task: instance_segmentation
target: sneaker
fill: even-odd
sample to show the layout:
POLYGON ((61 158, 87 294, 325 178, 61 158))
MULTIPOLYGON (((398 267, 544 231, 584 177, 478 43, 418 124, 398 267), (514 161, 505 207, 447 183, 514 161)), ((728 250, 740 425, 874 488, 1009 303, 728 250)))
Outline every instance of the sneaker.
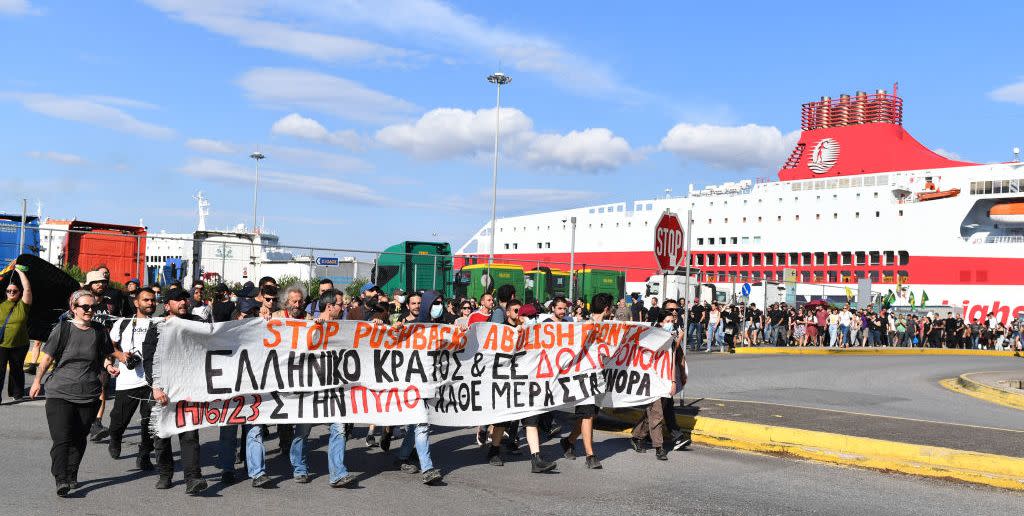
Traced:
POLYGON ((672 448, 674 450, 680 450, 685 449, 693 443, 690 438, 681 437, 676 440, 672 448))
POLYGON ((491 445, 488 450, 487 457, 488 463, 493 466, 503 466, 504 462, 501 456, 500 451, 500 447, 491 445))
POLYGON ((108 451, 111 458, 116 460, 120 458, 121 452, 121 443, 112 440, 108 445, 108 451))
POLYGON ((262 474, 252 480, 252 488, 262 488, 266 487, 270 484, 271 480, 269 476, 265 474, 262 474))
POLYGON ((634 437, 630 437, 629 440, 631 446, 635 452, 640 453, 645 453, 646 450, 641 440, 634 437))
POLYGON ((66 482, 62 482, 57 484, 56 488, 56 492, 57 496, 63 498, 67 497, 71 489, 70 484, 66 482))
POLYGON ((171 488, 171 476, 160 475, 155 485, 155 489, 161 489, 163 490, 171 488))
POLYGON ((434 468, 424 472, 423 477, 422 484, 432 484, 442 479, 442 474, 438 469, 434 468))
POLYGON ((548 433, 549 438, 559 436, 562 430, 561 425, 557 421, 553 421, 548 433))
POLYGON ((341 488, 354 482, 357 478, 357 476, 353 474, 348 474, 330 483, 331 488, 341 488))
POLYGON ((575 460, 576 456, 574 450, 574 443, 570 443, 566 438, 562 438, 559 442, 563 450, 563 456, 567 459, 571 460, 575 460))
POLYGON ((90 430, 90 439, 94 442, 98 442, 105 438, 109 435, 109 429, 105 428, 99 420, 93 422, 93 424, 90 430))
POLYGON ((377 447, 377 443, 375 437, 371 434, 365 438, 366 447, 368 448, 372 448, 377 447))
POLYGON ((392 433, 388 431, 389 432, 383 432, 381 436, 380 443, 380 447, 383 452, 387 453, 390 449, 391 444, 392 440, 392 433))
POLYGON ((410 474, 418 473, 420 469, 417 463, 418 461, 411 457, 404 460, 399 460, 399 469, 403 472, 410 474))
POLYGON ((476 436, 476 442, 478 446, 483 446, 487 443, 488 439, 488 434, 485 426, 478 429, 476 436))
POLYGON ((136 459, 136 468, 142 471, 151 471, 155 468, 148 455, 139 455, 136 459))
POLYGON ((295 475, 294 478, 295 482, 302 484, 305 484, 310 482, 312 477, 310 475, 306 474, 302 474, 298 475, 295 475))
POLYGON ((587 455, 586 458, 586 467, 589 469, 602 469, 602 465, 598 459, 595 455, 587 455))
POLYGON ((236 483, 236 477, 234 471, 227 470, 229 471, 222 471, 220 478, 221 483, 230 485, 236 483))
POLYGON ((544 473, 555 469, 557 465, 553 462, 544 461, 538 452, 531 455, 531 473, 544 473))
POLYGON ((668 459, 668 451, 663 445, 662 447, 658 447, 656 450, 656 458, 657 460, 661 460, 663 461, 668 459))
POLYGON ((202 478, 197 479, 191 479, 186 481, 186 486, 185 493, 191 495, 196 495, 200 493, 208 488, 208 484, 206 480, 202 478))

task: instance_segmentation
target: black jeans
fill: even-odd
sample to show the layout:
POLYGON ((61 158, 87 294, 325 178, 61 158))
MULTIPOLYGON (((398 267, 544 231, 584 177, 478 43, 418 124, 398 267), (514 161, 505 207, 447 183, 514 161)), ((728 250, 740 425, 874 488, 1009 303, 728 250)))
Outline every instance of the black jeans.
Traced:
POLYGON ((7 386, 8 395, 13 398, 19 398, 25 395, 25 384, 24 363, 29 347, 26 346, 11 348, 4 348, 0 347, 0 388, 3 384, 8 366, 11 374, 7 386))
MULTIPOLYGON (((189 480, 202 478, 199 459, 199 438, 198 429, 178 434, 184 478, 189 480)), ((173 477, 174 465, 171 444, 171 438, 156 438, 154 442, 157 458, 157 469, 160 476, 173 477)))
POLYGON ((45 409, 50 435, 53 442, 51 449, 51 472, 58 484, 77 480, 79 468, 86 447, 91 426, 96 417, 99 404, 99 399, 86 403, 80 404, 57 398, 47 398, 45 404, 45 409))
POLYGON ((138 388, 116 391, 114 399, 114 405, 110 415, 110 423, 109 427, 111 444, 120 445, 124 434, 136 410, 139 410, 141 418, 141 442, 139 450, 139 456, 148 456, 154 449, 154 441, 149 425, 153 402, 141 400, 151 400, 152 389, 146 385, 138 388))

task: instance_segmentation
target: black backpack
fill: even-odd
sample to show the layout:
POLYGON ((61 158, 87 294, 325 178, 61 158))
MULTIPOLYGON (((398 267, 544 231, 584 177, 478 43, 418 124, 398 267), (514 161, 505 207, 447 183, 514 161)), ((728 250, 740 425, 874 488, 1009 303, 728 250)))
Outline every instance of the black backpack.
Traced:
MULTIPOLYGON (((57 345, 53 355, 52 369, 47 377, 47 382, 56 371, 60 363, 62 356, 65 351, 70 338, 70 330, 69 326, 74 323, 62 318, 58 323, 57 345)), ((90 321, 90 325, 97 333, 97 339, 102 340, 105 329, 101 324, 90 321)), ((98 341, 96 348, 97 352, 97 360, 101 362, 104 358, 102 351, 102 347, 98 341)))

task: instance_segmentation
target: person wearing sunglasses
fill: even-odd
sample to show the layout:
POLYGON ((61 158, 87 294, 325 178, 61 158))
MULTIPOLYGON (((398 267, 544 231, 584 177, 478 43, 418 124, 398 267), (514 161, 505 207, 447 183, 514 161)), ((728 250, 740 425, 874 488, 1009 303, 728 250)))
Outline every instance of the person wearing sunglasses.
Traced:
POLYGON ((473 312, 473 305, 468 301, 463 300, 459 305, 458 316, 453 323, 464 331, 468 329, 469 325, 469 317, 473 312))
POLYGON ((120 373, 112 361, 113 346, 104 327, 92 320, 98 300, 89 290, 80 290, 73 293, 69 304, 74 319, 62 321, 52 330, 42 350, 43 354, 28 396, 34 399, 42 392, 42 379, 52 364, 55 369, 47 376, 45 410, 51 438, 53 442, 51 449, 51 472, 56 482, 56 494, 65 498, 71 490, 77 489, 79 469, 88 439, 90 429, 97 415, 101 390, 100 372, 104 370, 114 378, 120 373))
POLYGON ((7 382, 8 395, 15 401, 20 401, 24 395, 25 384, 23 371, 25 358, 29 349, 28 316, 32 302, 32 292, 30 283, 25 272, 27 268, 23 265, 17 265, 5 288, 5 298, 0 304, 0 387, 3 386, 7 369, 11 371, 10 378, 7 382))

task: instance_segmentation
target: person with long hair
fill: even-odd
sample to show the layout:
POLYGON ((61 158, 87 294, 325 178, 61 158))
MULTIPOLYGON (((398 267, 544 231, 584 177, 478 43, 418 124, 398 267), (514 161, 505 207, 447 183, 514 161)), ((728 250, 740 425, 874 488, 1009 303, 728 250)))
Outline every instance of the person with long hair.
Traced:
POLYGON ((101 389, 100 372, 104 370, 112 377, 118 376, 119 370, 110 359, 113 349, 109 336, 102 325, 91 320, 98 300, 89 290, 80 290, 73 293, 69 302, 73 320, 59 322, 51 332, 43 348, 44 353, 28 396, 34 399, 42 392, 43 377, 52 364, 54 368, 47 378, 45 410, 50 434, 53 443, 51 449, 51 472, 56 482, 56 495, 66 497, 70 491, 77 488, 79 470, 91 427, 97 416, 101 389))

